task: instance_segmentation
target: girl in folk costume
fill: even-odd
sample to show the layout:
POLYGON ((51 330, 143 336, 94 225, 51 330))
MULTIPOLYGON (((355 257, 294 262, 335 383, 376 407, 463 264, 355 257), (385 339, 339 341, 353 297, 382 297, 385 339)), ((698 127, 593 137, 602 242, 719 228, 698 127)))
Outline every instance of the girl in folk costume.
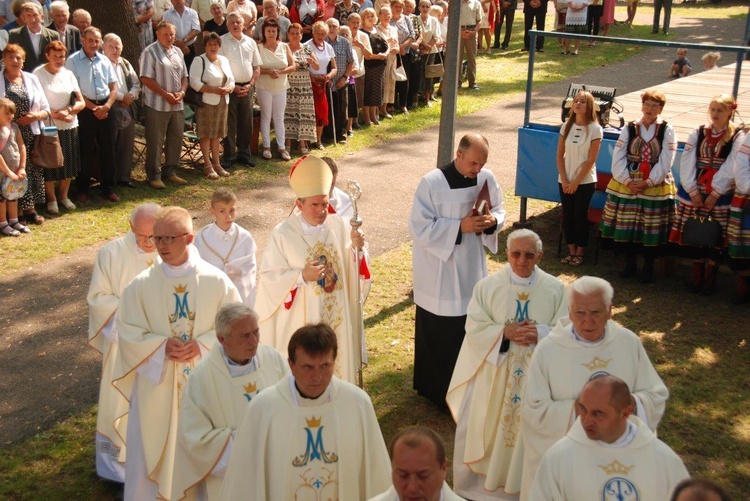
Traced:
POLYGON ((561 263, 575 266, 583 264, 585 249, 588 244, 589 233, 588 208, 595 189, 596 179, 596 170, 595 163, 601 143, 602 129, 597 120, 593 95, 585 91, 580 91, 574 98, 569 118, 561 128, 557 151, 557 167, 559 175, 558 181, 563 212, 563 228, 570 255, 563 259, 561 263))
POLYGON ((728 95, 720 95, 711 100, 708 111, 709 124, 700 126, 693 131, 686 142, 680 165, 680 184, 677 194, 676 212, 669 238, 670 243, 679 245, 677 254, 694 260, 690 290, 710 296, 714 291, 720 256, 725 239, 729 208, 732 198, 731 190, 724 194, 717 190, 713 184, 714 176, 723 169, 730 168, 742 142, 743 132, 730 121, 736 105, 733 97, 728 95), (695 216, 700 217, 709 216, 720 223, 724 234, 720 244, 710 248, 687 246, 683 244, 684 228, 687 221, 695 216))
POLYGON ((662 253, 666 246, 674 214, 675 187, 671 169, 676 153, 676 139, 673 127, 659 116, 667 99, 660 91, 648 90, 642 94, 642 117, 640 121, 632 121, 623 130, 613 151, 612 166, 612 178, 607 187, 607 198, 601 224, 601 233, 603 238, 613 239, 618 251, 624 251, 627 258, 626 267, 619 273, 622 278, 633 277, 637 271, 637 254, 644 254, 644 265, 639 279, 646 284, 652 281, 654 260, 662 253))
MULTIPOLYGON (((739 149, 731 164, 719 171, 713 179, 713 188, 722 195, 734 193, 729 210, 727 229, 727 244, 730 269, 737 274, 737 280, 734 302, 738 304, 746 302, 749 298, 750 274, 750 205, 748 201, 750 197, 750 134, 746 134, 739 149)), ((734 143, 740 143, 739 139, 734 143)))

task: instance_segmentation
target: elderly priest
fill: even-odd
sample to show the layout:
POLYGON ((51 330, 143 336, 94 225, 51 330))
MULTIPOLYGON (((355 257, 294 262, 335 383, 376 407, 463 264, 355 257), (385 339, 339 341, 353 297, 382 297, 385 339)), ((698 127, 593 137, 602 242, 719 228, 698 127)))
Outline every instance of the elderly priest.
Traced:
POLYGON ((602 374, 616 376, 624 381, 631 390, 634 414, 654 432, 664 412, 669 392, 651 363, 637 335, 611 320, 613 291, 612 286, 601 278, 584 276, 571 283, 566 290, 569 316, 560 319, 554 329, 535 349, 530 365, 524 405, 521 411, 522 419, 521 431, 523 458, 521 500, 528 499, 529 491, 540 460, 546 451, 569 431, 576 417, 575 401, 586 382, 596 375, 602 374))
POLYGON ((102 247, 97 254, 87 298, 89 309, 89 344, 103 355, 96 432, 96 470, 100 477, 121 483, 125 482, 125 428, 115 432, 115 425, 125 419, 128 409, 128 401, 111 385, 118 352, 118 335, 115 322, 121 297, 125 289, 137 275, 154 263, 158 255, 153 240, 154 219, 161 206, 154 203, 146 203, 135 207, 130 214, 130 232, 102 247))
POLYGON ((257 314, 249 307, 240 303, 230 303, 222 306, 217 315, 215 325, 218 343, 213 346, 205 360, 197 365, 183 390, 180 411, 180 434, 175 462, 174 499, 180 499, 183 494, 198 499, 219 500, 223 478, 231 456, 236 428, 249 402, 264 389, 275 384, 290 372, 286 362, 276 350, 259 342, 259 332, 257 314))
POLYGON ((325 323, 302 326, 291 337, 288 348, 290 375, 261 393, 250 402, 238 428, 229 467, 224 482, 221 500, 252 499, 256 501, 291 501, 297 499, 366 500, 387 489, 390 484, 390 460, 370 398, 359 388, 333 376, 338 346, 336 333, 325 323))

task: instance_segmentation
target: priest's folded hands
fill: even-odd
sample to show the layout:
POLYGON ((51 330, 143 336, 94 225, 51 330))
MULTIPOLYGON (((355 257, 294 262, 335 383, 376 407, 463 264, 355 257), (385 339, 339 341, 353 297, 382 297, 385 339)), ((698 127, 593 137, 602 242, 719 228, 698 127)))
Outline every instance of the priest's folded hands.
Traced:
POLYGON ((481 232, 496 225, 496 220, 494 216, 490 215, 480 215, 478 216, 468 215, 461 220, 461 232, 464 233, 481 232))
POLYGON ((505 326, 503 333, 505 338, 521 346, 529 346, 537 343, 538 335, 536 325, 531 323, 527 320, 505 326))
POLYGON ((168 338, 166 342, 165 353, 168 359, 177 362, 187 362, 200 355, 200 348, 196 340, 191 340, 187 342, 183 342, 177 338, 168 338))

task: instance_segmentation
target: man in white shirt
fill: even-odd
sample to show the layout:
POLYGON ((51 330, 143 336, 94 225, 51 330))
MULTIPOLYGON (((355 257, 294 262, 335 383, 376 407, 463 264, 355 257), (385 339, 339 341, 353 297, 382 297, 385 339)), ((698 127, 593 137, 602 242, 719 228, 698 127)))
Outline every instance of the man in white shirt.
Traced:
POLYGON ((25 2, 21 8, 21 13, 20 17, 24 18, 25 25, 19 28, 14 29, 9 32, 9 36, 8 43, 18 44, 25 50, 26 56, 23 67, 23 71, 28 72, 32 72, 38 65, 46 63, 45 49, 48 44, 60 38, 57 32, 44 27, 42 24, 43 17, 42 8, 39 4, 32 2, 25 2))
POLYGON ((555 501, 601 499, 638 500, 667 500, 679 482, 690 477, 679 456, 655 436, 641 420, 632 415, 636 405, 627 385, 615 376, 599 375, 593 377, 584 387, 575 402, 575 409, 578 417, 570 431, 547 451, 541 461, 531 491, 530 500, 535 501, 555 501))
POLYGON ((467 66, 466 74, 469 88, 473 90, 480 90, 476 83, 476 63, 477 41, 477 35, 483 16, 483 12, 481 4, 478 0, 461 0, 460 7, 460 39, 459 50, 462 60, 465 58, 467 66))
POLYGON ((392 474, 392 485, 389 490, 371 499, 370 501, 404 501, 408 500, 431 501, 459 501, 464 500, 453 492, 445 481, 448 464, 443 439, 433 430, 423 426, 410 426, 399 431, 392 439, 389 450, 391 458, 392 474))
POLYGON ((585 383, 598 374, 612 375, 621 379, 631 388, 633 411, 648 428, 655 431, 664 411, 669 392, 651 363, 637 334, 611 321, 613 289, 607 281, 597 277, 584 276, 571 283, 566 290, 569 316, 561 318, 551 333, 542 340, 534 351, 529 368, 524 405, 521 411, 521 447, 515 447, 513 462, 517 461, 516 455, 523 454, 521 500, 527 500, 536 470, 544 453, 570 430, 576 415, 575 401, 585 383))
POLYGON ((260 57, 255 40, 244 34, 244 18, 239 12, 232 12, 227 15, 226 22, 229 32, 222 36, 222 42, 219 54, 224 56, 228 59, 235 81, 234 91, 230 94, 227 123, 227 136, 224 140, 224 150, 222 160, 222 166, 227 169, 234 162, 250 167, 256 166, 251 157, 250 144, 253 132, 253 94, 255 83, 260 73, 260 57))
POLYGON ((186 6, 185 0, 171 0, 173 7, 164 13, 162 20, 170 23, 175 26, 175 39, 173 43, 177 48, 181 50, 184 56, 186 67, 189 69, 196 54, 195 49, 196 38, 200 33, 200 24, 197 12, 186 6))

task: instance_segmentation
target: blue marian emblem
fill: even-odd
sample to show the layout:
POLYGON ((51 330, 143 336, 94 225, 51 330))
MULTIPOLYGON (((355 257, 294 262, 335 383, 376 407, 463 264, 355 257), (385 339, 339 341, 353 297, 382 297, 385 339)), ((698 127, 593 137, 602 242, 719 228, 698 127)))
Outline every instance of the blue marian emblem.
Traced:
POLYGON ((529 320, 529 314, 528 310, 529 306, 529 302, 528 295, 523 293, 517 295, 516 303, 517 307, 515 314, 516 322, 522 322, 525 320, 529 320))
POLYGON ((171 314, 169 319, 170 323, 175 323, 178 319, 183 318, 190 320, 195 320, 195 313, 190 311, 188 300, 188 296, 189 292, 184 285, 175 286, 173 295, 175 300, 175 309, 173 314, 171 314))
POLYGON ((323 443, 323 426, 321 426, 321 418, 315 418, 314 416, 310 419, 306 419, 308 426, 304 428, 306 432, 307 440, 305 453, 295 458, 292 462, 293 466, 300 467, 307 465, 309 461, 320 460, 327 464, 338 462, 338 458, 336 454, 332 452, 327 452, 323 443), (312 430, 317 429, 317 433, 314 435, 312 430))
POLYGON ((621 477, 613 477, 607 481, 603 488, 601 500, 604 501, 640 501, 639 493, 636 486, 630 481, 621 477))

